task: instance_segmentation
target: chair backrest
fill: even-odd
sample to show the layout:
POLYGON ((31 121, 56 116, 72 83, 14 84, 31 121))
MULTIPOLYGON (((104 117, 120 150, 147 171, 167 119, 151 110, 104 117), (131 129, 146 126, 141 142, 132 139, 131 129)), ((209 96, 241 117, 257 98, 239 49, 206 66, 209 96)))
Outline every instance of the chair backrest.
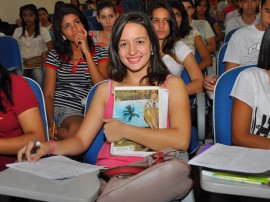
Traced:
MULTIPOLYGON (((190 83, 191 81, 189 76, 188 73, 185 68, 184 68, 182 72, 180 78, 181 76, 181 78, 184 82, 186 84, 190 83)), ((194 100, 196 96, 195 95, 191 95, 190 97, 189 95, 190 100, 190 104, 193 104, 194 102, 194 100)))
POLYGON ((230 39, 233 34, 236 30, 237 30, 239 29, 234 29, 232 30, 225 35, 224 39, 224 43, 230 42, 229 41, 230 39))
POLYGON ((231 122, 231 117, 233 100, 230 98, 230 94, 233 87, 235 81, 240 72, 244 70, 245 69, 256 66, 257 65, 247 65, 243 66, 240 66, 229 70, 223 74, 222 75, 218 80, 216 84, 214 92, 213 105, 213 115, 214 135, 214 139, 216 143, 219 143, 227 145, 232 145, 231 122))
POLYGON ((49 31, 53 44, 55 42, 55 38, 54 33, 53 31, 49 31))
POLYGON ((42 118, 44 130, 46 135, 46 139, 48 142, 49 138, 48 127, 47 121, 47 117, 46 112, 44 99, 42 90, 38 83, 32 79, 27 77, 24 77, 24 78, 28 83, 31 87, 35 94, 37 98, 39 103, 40 113, 42 118))
POLYGON ((3 67, 7 68, 10 71, 15 72, 20 75, 24 74, 23 73, 22 62, 19 45, 16 39, 10 36, 1 36, 0 39, 0 63, 1 63, 3 67))
MULTIPOLYGON (((105 137, 103 131, 103 127, 102 127, 99 132, 98 134, 88 149, 84 154, 83 159, 85 163, 94 164, 92 165, 96 164, 96 162, 97 156, 101 148, 105 141, 105 137)), ((86 100, 85 109, 85 114, 86 114, 88 110, 94 94, 96 90, 100 83, 105 82, 103 81, 102 81, 93 86, 88 95, 86 100)))
POLYGON ((225 69, 225 64, 223 62, 224 56, 228 45, 228 41, 227 43, 224 43, 220 49, 218 53, 217 60, 217 76, 219 77, 224 73, 225 69))
MULTIPOLYGON (((190 105, 194 105, 197 107, 196 110, 197 122, 196 127, 194 126, 192 126, 191 131, 191 139, 188 151, 191 154, 197 151, 198 148, 200 144, 200 141, 204 141, 205 137, 205 97, 203 92, 202 92, 195 95, 192 95, 188 98, 190 98, 190 105)), ((187 84, 191 81, 187 72, 185 68, 182 72, 181 77, 183 81, 187 84)))
POLYGON ((82 10, 84 10, 82 11, 87 10, 88 5, 89 4, 85 3, 80 4, 82 5, 82 10))
POLYGON ((82 11, 86 18, 89 17, 93 16, 93 14, 95 10, 96 9, 86 9, 88 10, 84 10, 82 11))
POLYGON ((123 7, 125 4, 128 8, 128 11, 133 10, 137 10, 140 8, 136 8, 136 6, 133 0, 132 1, 130 0, 122 0, 121 2, 123 7))
POLYGON ((87 31, 96 30, 102 30, 103 28, 101 24, 97 21, 96 16, 91 16, 87 17, 87 19, 89 26, 89 30, 87 31))

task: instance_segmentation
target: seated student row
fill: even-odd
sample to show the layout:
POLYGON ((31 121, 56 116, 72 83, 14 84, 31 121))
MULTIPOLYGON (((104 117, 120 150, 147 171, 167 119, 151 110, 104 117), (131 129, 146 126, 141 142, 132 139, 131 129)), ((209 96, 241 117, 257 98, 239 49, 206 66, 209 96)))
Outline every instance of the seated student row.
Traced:
MULTIPOLYGON (((58 93, 64 92, 58 89, 62 89, 61 84, 63 85, 63 80, 62 82, 60 77, 58 80, 60 82, 55 84, 56 81, 55 78, 55 68, 54 70, 55 65, 60 64, 66 60, 57 59, 55 54, 55 50, 49 54, 46 64, 47 68, 46 75, 47 73, 46 80, 47 78, 44 92, 47 109, 49 127, 50 129, 50 133, 52 132, 52 128, 55 116, 53 111, 54 105, 51 101, 53 96, 57 107, 57 103, 58 103, 62 103, 58 105, 63 105, 63 103, 67 103, 68 99, 64 99, 66 102, 61 102, 61 99, 56 97, 62 97, 57 94, 58 93), (51 94, 53 88, 55 88, 55 95, 51 94), (58 86, 56 89, 54 86, 58 86)), ((61 131, 65 131, 67 135, 68 134, 72 135, 76 134, 75 130, 79 128, 77 123, 80 122, 81 118, 80 113, 76 114, 68 112, 70 116, 64 115, 64 118, 68 118, 67 122, 71 125, 62 123, 61 119, 56 116, 57 125, 59 128, 59 130, 55 130, 56 134, 56 138, 60 138, 61 139, 66 137, 62 135, 61 131), (79 119, 79 121, 74 121, 72 118, 73 115, 75 119, 79 119), (73 131, 68 133, 69 126, 73 131), (73 126, 77 124, 77 128, 73 126)), ((61 34, 62 32, 59 27, 55 27, 56 45, 56 49, 58 46, 57 41, 63 49, 59 49, 59 52, 63 51, 63 54, 65 54, 66 48, 70 46, 69 40, 65 40, 65 37, 61 34)), ((71 42, 72 48, 76 48, 71 52, 73 57, 71 61, 76 62, 75 57, 81 57, 81 51, 76 51, 80 49, 72 44, 71 42)), ((74 106, 77 103, 79 106, 81 103, 81 99, 87 95, 83 95, 76 101, 72 102, 74 106)), ((76 65, 72 65, 73 71, 76 70, 76 65)), ((60 22, 62 19, 58 19, 56 14, 55 18, 57 23, 57 18, 60 22)), ((83 31, 82 34, 85 37, 86 32, 83 31)), ((83 46, 85 44, 82 42, 79 46, 83 46)), ((88 54, 88 52, 84 52, 84 56, 88 54)), ((94 69, 92 63, 91 65, 92 67, 90 71, 94 69)), ((195 92, 200 91, 200 86, 198 91, 195 88, 195 92)), ((195 61, 194 56, 193 58, 193 64, 195 61)), ((72 26, 72 22, 71 25, 69 23, 68 26, 72 26)), ((77 31, 75 27, 75 29, 71 31, 77 31)), ((91 75, 94 79, 95 79, 95 76, 91 75)), ((80 34, 77 36, 81 38, 80 34)), ((93 83, 99 82, 98 80, 93 83)), ((86 92, 91 88, 89 87, 86 92)), ((61 12, 60 15, 64 15, 61 12)), ((68 35, 66 39, 69 39, 68 35)), ((104 59, 103 62, 107 62, 104 59)), ((106 73, 106 67, 104 72, 106 73)), ((55 136, 52 133, 51 136, 55 136)), ((70 87, 68 91, 70 92, 70 87)), ((82 49, 86 51, 88 50, 82 49)), ((102 80, 106 78, 104 77, 102 80)), ((70 85, 70 79, 69 82, 70 85)), ((101 69, 103 68, 98 68, 101 69)))
MULTIPOLYGON (((36 154, 31 156, 34 161, 38 160, 41 156, 48 153, 73 155, 81 153, 87 149, 97 134, 101 127, 104 127, 104 132, 108 142, 105 142, 99 154, 97 164, 109 166, 126 165, 140 159, 139 157, 111 156, 109 150, 110 146, 109 142, 117 141, 123 138, 129 139, 156 150, 160 150, 166 147, 171 147, 180 150, 187 150, 190 140, 190 123, 189 100, 185 85, 179 77, 171 76, 167 68, 164 64, 159 56, 159 46, 157 37, 149 19, 144 13, 131 12, 120 16, 116 22, 113 30, 109 50, 111 61, 111 67, 109 71, 112 80, 100 84, 96 91, 86 116, 76 136, 61 141, 51 142, 42 142, 40 148, 36 154), (169 91, 174 93, 169 93, 169 114, 168 112, 170 127, 163 129, 157 129, 143 128, 131 126, 112 118, 113 97, 112 88, 109 88, 110 85, 115 86, 134 86, 141 85, 146 86, 153 85, 166 87, 169 91), (54 145, 55 151, 51 150, 51 145, 54 145), (121 133, 118 132, 121 127, 121 133)), ((21 154, 25 152, 27 160, 30 160, 28 151, 33 145, 32 141, 27 147, 23 148, 19 154, 19 160, 21 160, 21 154)), ((74 41, 77 45, 82 39, 79 39, 74 41)))
MULTIPOLYGON (((38 160, 41 156, 52 152, 55 154, 69 154, 73 155, 87 149, 99 129, 105 121, 104 131, 108 141, 116 141, 125 138, 129 138, 147 146, 158 149, 165 146, 169 143, 175 146, 180 143, 180 139, 184 140, 183 132, 187 132, 185 127, 179 126, 179 112, 174 112, 176 106, 181 108, 182 115, 189 116, 188 107, 188 97, 183 82, 176 77, 172 76, 167 79, 168 72, 158 56, 159 51, 158 48, 157 40, 150 40, 150 36, 155 39, 154 28, 151 28, 151 23, 146 16, 142 19, 148 22, 145 24, 138 24, 138 18, 142 17, 142 14, 136 15, 136 18, 128 18, 133 21, 124 21, 125 17, 132 14, 124 14, 116 23, 115 29, 112 36, 110 47, 110 54, 113 54, 112 63, 113 69, 110 69, 114 78, 119 78, 119 71, 125 70, 123 76, 125 80, 119 81, 110 81, 114 85, 137 85, 142 82, 145 85, 149 84, 142 80, 143 76, 147 75, 148 63, 153 70, 157 68, 165 70, 165 74, 161 73, 169 91, 173 90, 174 95, 170 94, 171 102, 169 97, 169 115, 171 124, 170 129, 151 129, 132 127, 111 119, 111 112, 109 120, 102 117, 108 108, 107 97, 112 96, 110 91, 108 95, 108 82, 105 82, 98 87, 97 91, 86 117, 76 137, 54 143, 42 143, 40 149, 37 154, 30 156, 30 152, 33 146, 33 142, 31 142, 19 152, 18 157, 20 162, 23 153, 29 159, 38 160), (141 60, 138 65, 130 63, 130 55, 140 55, 141 60), (181 138, 173 144, 172 141, 182 132, 181 138), (55 151, 52 151, 50 144, 54 144, 55 151), (151 130, 155 130, 159 135, 152 134, 151 130), (124 134, 119 134, 119 128, 121 128, 124 134), (175 87, 175 84, 182 87, 180 89, 175 87), (151 54, 151 47, 152 49, 155 54, 151 54), (138 39, 141 43, 136 43, 138 39), (121 65, 120 60, 125 66, 121 65), (185 129, 179 131, 180 128, 185 129), (134 131, 130 130, 131 127, 134 131), (181 101, 178 99, 181 97, 181 101), (157 142, 162 141, 162 143, 157 142)), ((103 159, 102 165, 108 161, 108 166, 122 165, 120 158, 112 159, 107 159, 103 159), (118 159, 121 162, 116 163, 118 159)), ((103 158, 108 151, 105 144, 103 151, 106 153, 100 154, 103 158)), ((266 82, 269 86, 269 77, 266 82)), ((266 31, 269 35, 270 28, 266 31)), ((185 121, 190 121, 183 117, 185 121)), ((269 46, 266 46, 269 50, 269 46)), ((129 162, 125 162, 124 165, 129 162)))
POLYGON ((225 35, 229 33, 231 31, 235 29, 237 29, 250 25, 255 25, 259 23, 261 19, 260 12, 258 15, 257 12, 259 5, 259 1, 257 0, 239 0, 238 2, 239 8, 235 10, 237 10, 239 14, 239 16, 233 18, 228 21, 225 27, 225 35))
MULTIPOLYGON (((270 23, 270 16, 269 12, 270 6, 270 0, 262 0, 260 5, 261 11, 260 10, 261 16, 261 20, 258 24, 254 25, 247 26, 236 31, 232 36, 229 42, 224 58, 223 62, 227 65, 225 71, 240 65, 244 65, 257 64, 258 57, 260 49, 262 37, 266 29, 270 23)), ((208 90, 213 91, 218 77, 205 76, 203 84, 205 89, 208 90)))
MULTIPOLYGON (((69 73, 73 76, 64 77, 63 71, 56 74, 55 68, 58 73, 61 69, 60 67, 64 61, 60 57, 59 59, 55 58, 55 51, 53 51, 48 56, 46 64, 46 83, 44 92, 48 117, 49 129, 51 137, 63 139, 75 135, 80 125, 83 118, 82 115, 83 105, 81 101, 85 98, 92 85, 107 78, 107 73, 108 65, 105 53, 107 51, 103 50, 102 54, 96 53, 99 57, 102 56, 97 63, 97 68, 93 68, 93 65, 88 65, 92 80, 93 80, 91 85, 86 85, 80 90, 80 94, 73 98, 75 89, 72 90, 75 83, 78 83, 82 79, 73 79, 74 73, 69 73), (55 118, 57 126, 56 134, 51 134, 53 130, 53 125, 55 118), (101 73, 93 72, 95 69, 100 71, 101 73), (55 83, 56 78, 62 82, 55 83), (65 97, 66 93, 70 96, 65 97), (63 112, 66 112, 62 115, 59 115, 63 112), (96 75, 104 75, 101 77, 96 75)), ((179 43, 180 51, 177 45, 174 49, 168 50, 173 53, 175 51, 177 58, 179 54, 184 53, 185 55, 179 57, 178 60, 181 63, 176 63, 175 68, 171 70, 172 64, 167 64, 168 60, 163 58, 164 62, 170 67, 170 72, 180 77, 184 65, 191 79, 191 83, 187 85, 188 94, 191 95, 196 93, 202 91, 202 74, 197 64, 194 56, 191 50, 180 41, 179 43)), ((67 53, 72 55, 69 63, 76 66, 72 66, 72 71, 79 71, 81 65, 86 63, 80 60, 74 60, 74 58, 86 58, 84 53, 79 50, 83 43, 77 46, 71 43, 73 52, 67 53)), ((114 8, 110 2, 103 1, 99 3, 97 8, 98 18, 105 17, 109 19, 112 15, 116 17, 114 8)), ((58 48, 60 47, 64 47, 69 45, 70 38, 66 36, 66 33, 62 31, 58 31, 59 27, 54 26, 56 41, 56 47, 59 51, 65 51, 58 48), (65 34, 62 36, 60 33, 65 34), (64 36, 67 40, 62 37, 64 36)), ((174 32, 168 32, 169 36, 165 36, 166 43, 170 40, 170 44, 174 44, 177 37, 176 31, 177 27, 173 12, 170 7, 170 21, 174 19, 172 26, 175 26, 174 32)), ((107 45, 103 41, 95 40, 96 44, 96 50, 98 50, 102 47, 99 45, 107 45)), ((79 16, 80 20, 84 26, 84 30, 87 30, 85 20, 81 14, 75 14, 79 16)), ((111 34, 112 23, 109 27, 101 32, 98 32, 98 34, 102 33, 111 34)), ((55 18, 59 17, 60 14, 55 16, 55 18)), ((162 46, 162 41, 163 39, 160 40, 162 46)), ((168 26, 165 28, 168 30, 168 26)), ((83 32, 83 35, 87 34, 83 32)))
MULTIPOLYGON (((61 64, 61 59, 59 60, 56 58, 52 59, 55 55, 55 51, 52 51, 49 56, 46 63, 47 68, 46 75, 47 73, 46 80, 46 85, 44 91, 46 106, 48 117, 49 128, 51 133, 53 125, 55 119, 59 130, 55 130, 56 136, 54 134, 50 134, 51 137, 58 138, 62 139, 63 138, 69 137, 69 135, 74 135, 78 129, 82 119, 82 115, 81 117, 82 112, 74 113, 69 110, 63 115, 59 118, 57 114, 57 110, 54 114, 54 106, 58 107, 57 102, 62 107, 64 102, 69 107, 76 105, 80 106, 79 111, 82 111, 83 106, 81 102, 86 95, 90 87, 84 89, 86 93, 80 96, 80 98, 75 101, 73 99, 72 104, 68 104, 68 99, 61 98, 61 93, 64 93, 63 88, 64 83, 62 79, 58 79, 59 82, 55 84, 55 70, 51 69, 60 62, 61 64), (54 98, 54 103, 51 102, 52 98, 54 98), (63 122, 64 118, 68 121, 63 122), (56 89, 55 87, 56 84, 56 89), (58 89, 63 89, 61 90, 58 89)), ((68 40, 66 41, 64 37, 60 34, 56 34, 57 40, 60 44, 64 44, 63 49, 59 51, 65 51, 65 46, 68 47, 68 40)), ((71 63, 75 61, 75 62, 72 68, 72 71, 76 70, 76 62, 73 55, 73 60, 71 60, 71 63)), ((201 84, 199 84, 197 90, 195 87, 193 92, 197 92, 201 90, 201 84)), ((106 63, 105 57, 103 60, 101 57, 101 64, 105 62, 106 63)), ((106 67, 103 71, 103 75, 107 72, 106 67)), ((61 113, 66 110, 63 108, 61 108, 61 113)), ((100 79, 102 80, 108 77, 105 77, 100 79)), ((71 92, 70 88, 67 92, 71 92)), ((105 56, 103 51, 102 55, 105 56)), ((194 59, 191 60, 195 63, 194 59)), ((99 81, 98 79, 94 84, 99 81)), ((102 67, 97 69, 103 69, 102 67)), ((58 27, 55 31, 57 32, 58 27)), ((91 68, 91 69, 93 72, 93 68, 91 68)), ((69 80, 69 85, 71 80, 69 80)), ((95 73, 94 78, 95 80, 95 73)), ((57 42, 56 45, 57 48, 57 42)), ((66 89, 67 85, 65 88, 66 89)))
MULTIPOLYGON (((63 40, 65 39, 57 37, 57 33, 56 35, 56 40, 63 42, 61 43, 65 42, 63 40)), ((53 121, 49 121, 49 124, 51 130, 49 131, 52 131, 52 129, 51 129, 53 124, 52 123, 53 121), (51 122, 51 125, 50 123, 51 122)), ((51 63, 49 62, 50 60, 50 54, 47 60, 47 63, 51 63)), ((46 97, 46 87, 45 89, 45 99, 46 97)), ((54 78, 50 76, 49 76, 46 78, 54 78)), ((52 117, 50 114, 52 113, 49 114, 47 115, 52 117)), ((54 30, 57 32, 57 29, 54 30)), ((50 81, 49 83, 51 83, 50 81)), ((49 111, 48 109, 47 111, 49 111)), ((56 132, 58 132, 57 130, 56 132)), ((62 35, 61 36, 62 38, 62 35)), ((194 59, 194 56, 193 57, 194 59)))

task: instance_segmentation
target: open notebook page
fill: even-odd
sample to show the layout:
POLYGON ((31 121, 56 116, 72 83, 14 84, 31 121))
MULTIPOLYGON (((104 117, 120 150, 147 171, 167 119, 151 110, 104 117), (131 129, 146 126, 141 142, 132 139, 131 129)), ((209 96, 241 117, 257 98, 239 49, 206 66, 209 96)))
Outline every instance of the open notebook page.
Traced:
POLYGON ((49 179, 63 179, 70 178, 82 175, 88 173, 96 171, 100 169, 103 169, 105 167, 88 164, 82 163, 75 161, 63 156, 53 156, 49 157, 40 159, 38 162, 26 162, 7 164, 7 167, 21 171, 33 174, 42 177, 49 179))

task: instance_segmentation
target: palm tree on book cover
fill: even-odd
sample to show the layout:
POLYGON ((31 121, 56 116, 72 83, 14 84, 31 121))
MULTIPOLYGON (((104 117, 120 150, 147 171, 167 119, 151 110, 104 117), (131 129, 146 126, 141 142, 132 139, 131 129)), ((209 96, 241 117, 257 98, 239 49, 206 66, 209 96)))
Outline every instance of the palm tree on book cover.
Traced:
POLYGON ((135 111, 134 107, 130 106, 132 105, 127 105, 129 106, 126 106, 122 113, 123 113, 123 117, 126 121, 131 122, 131 121, 133 118, 134 117, 140 118, 139 117, 139 115, 133 112, 135 111))

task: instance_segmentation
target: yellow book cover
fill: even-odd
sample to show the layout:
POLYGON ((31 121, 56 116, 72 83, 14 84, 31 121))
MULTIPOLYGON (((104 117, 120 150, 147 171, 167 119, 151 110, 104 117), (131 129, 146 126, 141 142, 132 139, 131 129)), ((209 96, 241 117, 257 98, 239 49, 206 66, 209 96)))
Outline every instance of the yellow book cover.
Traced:
MULTIPOLYGON (((127 124, 128 124, 140 127, 153 128, 166 128, 167 124, 168 104, 168 90, 160 87, 152 86, 136 86, 132 87, 114 87, 114 102, 113 117, 127 124)), ((154 151, 144 146, 134 142, 126 139, 121 140, 111 144, 111 155, 122 155, 145 156, 150 154, 154 152, 154 151)))

